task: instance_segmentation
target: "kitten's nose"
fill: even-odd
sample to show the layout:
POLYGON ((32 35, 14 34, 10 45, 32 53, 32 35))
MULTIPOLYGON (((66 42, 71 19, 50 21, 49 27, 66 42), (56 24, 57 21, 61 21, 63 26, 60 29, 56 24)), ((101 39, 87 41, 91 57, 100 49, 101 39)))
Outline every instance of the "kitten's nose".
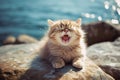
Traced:
POLYGON ((68 30, 69 29, 64 29, 64 33, 65 31, 67 34, 68 30))

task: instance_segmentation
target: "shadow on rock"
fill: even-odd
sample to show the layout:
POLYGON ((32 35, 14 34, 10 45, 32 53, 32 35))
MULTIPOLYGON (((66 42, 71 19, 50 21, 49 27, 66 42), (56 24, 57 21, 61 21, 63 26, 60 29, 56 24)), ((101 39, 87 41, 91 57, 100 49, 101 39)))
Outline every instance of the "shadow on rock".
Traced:
POLYGON ((96 65, 90 60, 88 59, 86 59, 85 68, 85 70, 79 69, 73 67, 69 64, 65 66, 66 67, 60 69, 56 69, 52 68, 51 64, 43 60, 42 60, 38 57, 36 57, 32 62, 29 69, 21 76, 20 80, 115 80, 112 77, 105 73, 96 65))
MULTIPOLYGON (((44 60, 41 60, 40 57, 37 57, 32 61, 31 66, 21 77, 20 80, 58 80, 63 76, 66 74, 71 74, 72 76, 68 76, 72 78, 73 75, 73 71, 75 73, 81 70, 81 69, 74 68, 69 64, 65 67, 60 69, 56 69, 52 68, 51 64, 44 60)), ((62 80, 66 80, 66 78, 64 79, 60 79, 62 80)), ((75 76, 77 76, 76 74, 75 76)))

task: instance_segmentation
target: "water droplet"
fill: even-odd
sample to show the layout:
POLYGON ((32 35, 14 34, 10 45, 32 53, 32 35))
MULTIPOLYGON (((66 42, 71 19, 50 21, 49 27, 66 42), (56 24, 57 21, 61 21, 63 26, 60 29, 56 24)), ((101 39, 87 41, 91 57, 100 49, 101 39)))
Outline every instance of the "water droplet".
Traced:
POLYGON ((95 14, 91 14, 91 18, 95 18, 95 14))
POLYGON ((105 1, 104 4, 105 9, 109 9, 110 6, 108 1, 105 1))
POLYGON ((83 15, 86 17, 89 18, 95 18, 95 14, 91 14, 87 13, 83 15))
POLYGON ((100 16, 98 16, 98 20, 101 21, 102 21, 102 17, 100 16))
POLYGON ((112 5, 112 9, 115 11, 116 10, 116 6, 112 5))
POLYGON ((120 16, 120 8, 117 8, 117 11, 120 16))
POLYGON ((91 16, 89 15, 91 14, 87 13, 86 12, 85 17, 89 18, 91 16))
POLYGON ((119 24, 119 21, 115 19, 113 19, 110 21, 114 24, 119 24))
POLYGON ((115 0, 115 1, 120 8, 120 1, 119 0, 115 0))

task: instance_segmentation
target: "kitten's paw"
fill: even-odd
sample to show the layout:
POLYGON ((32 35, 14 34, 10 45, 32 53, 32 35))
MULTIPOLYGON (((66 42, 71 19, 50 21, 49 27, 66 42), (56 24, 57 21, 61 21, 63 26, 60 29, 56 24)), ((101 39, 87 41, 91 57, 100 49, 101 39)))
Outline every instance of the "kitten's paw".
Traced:
POLYGON ((72 65, 77 68, 82 68, 82 66, 79 61, 78 62, 74 62, 72 65))
POLYGON ((73 61, 72 65, 77 68, 82 68, 82 63, 80 58, 75 58, 73 61))
POLYGON ((55 68, 61 68, 65 66, 65 62, 61 59, 57 60, 52 62, 52 66, 55 68))

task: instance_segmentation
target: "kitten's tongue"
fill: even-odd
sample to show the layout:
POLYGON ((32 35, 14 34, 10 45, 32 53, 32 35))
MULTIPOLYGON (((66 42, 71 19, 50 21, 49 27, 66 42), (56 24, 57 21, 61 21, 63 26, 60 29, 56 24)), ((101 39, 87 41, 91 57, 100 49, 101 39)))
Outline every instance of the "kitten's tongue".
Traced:
POLYGON ((62 35, 62 40, 66 42, 67 41, 69 41, 70 37, 68 35, 64 35, 63 37, 62 35))

